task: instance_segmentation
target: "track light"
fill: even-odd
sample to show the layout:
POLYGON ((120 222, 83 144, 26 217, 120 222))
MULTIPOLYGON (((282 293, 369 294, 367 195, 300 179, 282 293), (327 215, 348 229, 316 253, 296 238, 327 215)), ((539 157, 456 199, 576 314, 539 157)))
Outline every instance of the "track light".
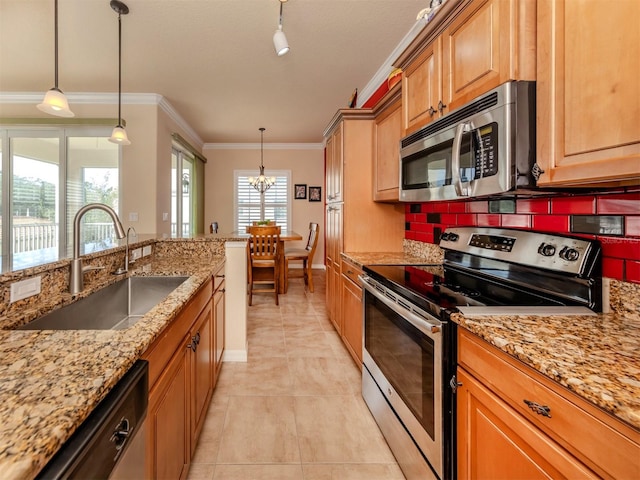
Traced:
POLYGON ((75 117, 74 113, 69 108, 67 99, 63 92, 58 87, 58 0, 55 0, 54 4, 55 16, 55 21, 54 25, 55 33, 55 86, 46 92, 43 102, 37 105, 37 108, 42 111, 49 114, 61 117, 75 117))
POLYGON ((122 145, 130 145, 131 143, 127 135, 126 131, 122 125, 121 110, 121 52, 122 48, 121 19, 121 15, 125 15, 129 13, 129 9, 126 4, 118 0, 111 0, 110 5, 113 10, 118 14, 118 44, 119 48, 118 53, 118 121, 118 125, 113 129, 111 137, 108 139, 110 142, 122 145))
POLYGON ((274 34, 273 39, 274 47, 276 52, 278 56, 282 56, 289 52, 290 48, 287 41, 285 34, 282 29, 283 4, 288 0, 280 0, 280 14, 278 28, 274 34))

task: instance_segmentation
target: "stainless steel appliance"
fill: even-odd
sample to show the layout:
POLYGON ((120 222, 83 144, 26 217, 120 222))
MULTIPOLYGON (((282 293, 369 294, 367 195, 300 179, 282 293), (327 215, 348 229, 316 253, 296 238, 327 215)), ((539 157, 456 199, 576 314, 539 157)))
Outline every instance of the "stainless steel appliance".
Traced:
POLYGON ((441 236, 440 245, 445 251, 444 265, 366 265, 361 279, 364 289, 363 312, 363 396, 393 452, 407 479, 456 479, 455 393, 456 345, 456 325, 449 320, 452 312, 462 312, 467 316, 478 314, 591 314, 602 309, 601 274, 601 252, 598 242, 585 239, 518 230, 467 227, 449 229, 441 236))
POLYGON ((535 82, 521 81, 510 81, 500 86, 402 139, 400 149, 400 200, 410 202, 435 201, 494 195, 521 189, 533 189, 540 172, 535 163, 536 138, 535 133, 536 114, 535 103, 535 82))
POLYGON ((138 360, 80 426, 38 475, 37 479, 104 479, 117 480, 145 478, 146 458, 146 418, 148 399, 148 361, 138 360))

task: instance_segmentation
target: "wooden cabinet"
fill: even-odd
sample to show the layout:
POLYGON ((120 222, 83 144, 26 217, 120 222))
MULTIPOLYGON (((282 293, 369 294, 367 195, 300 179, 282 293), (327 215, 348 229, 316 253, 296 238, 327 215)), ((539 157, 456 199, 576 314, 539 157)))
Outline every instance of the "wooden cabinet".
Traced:
POLYGON ((149 361, 149 395, 147 440, 148 478, 161 479, 182 479, 187 475, 191 457, 204 421, 214 386, 214 334, 212 310, 212 281, 207 281, 190 301, 145 352, 141 357, 149 361))
POLYGON ((404 206, 374 202, 372 193, 373 175, 373 129, 374 117, 372 109, 344 109, 337 112, 324 133, 327 144, 327 161, 326 184, 330 185, 338 175, 342 177, 341 201, 327 199, 326 214, 325 246, 327 273, 327 304, 329 316, 339 334, 343 334, 343 323, 341 315, 341 252, 371 252, 376 251, 401 252, 404 233, 404 206), (339 157, 340 165, 335 164, 339 157), (334 152, 342 152, 339 156, 334 152))
POLYGON ((342 192, 343 186, 343 131, 342 124, 339 124, 326 140, 326 153, 327 175, 326 180, 327 202, 339 202, 343 200, 342 192))
POLYGON ((640 433, 583 399, 460 327, 459 332, 457 381, 462 384, 457 390, 458 424, 458 475, 459 479, 474 478, 640 478, 640 463, 629 460, 640 458, 640 433))
POLYGON ((344 342, 357 365, 362 369, 362 334, 363 336, 362 288, 357 277, 363 273, 361 269, 352 263, 342 259, 341 269, 342 271, 341 286, 341 308, 343 325, 342 336, 344 342))
POLYGON ((402 93, 403 113, 403 126, 406 133, 412 132, 432 121, 472 100, 483 93, 509 80, 535 80, 535 33, 535 0, 472 0, 460 2, 457 6, 452 5, 443 10, 440 22, 434 22, 433 26, 428 25, 396 63, 403 71, 402 93))
POLYGON ((538 182, 539 186, 552 185, 619 185, 640 183, 640 83, 637 76, 640 71, 640 29, 637 22, 640 17, 640 2, 633 0, 619 0, 608 4, 606 9, 598 8, 590 1, 538 0, 537 85, 537 162, 544 171, 538 182))
POLYGON ((194 454, 198 436, 201 431, 213 390, 214 382, 214 336, 212 310, 212 302, 208 302, 191 329, 189 342, 187 345, 190 370, 191 409, 190 416, 191 449, 190 455, 194 454))
POLYGON ((225 345, 225 269, 224 264, 213 276, 214 287, 213 292, 213 319, 214 329, 213 333, 214 343, 214 388, 217 381, 222 365, 222 361, 225 345))
POLYGON ((399 202, 399 157, 400 141, 403 133, 402 124, 401 84, 397 84, 374 109, 375 120, 374 125, 373 174, 373 197, 375 201, 399 202))
MULTIPOLYGON (((149 397, 147 427, 147 458, 149 462, 147 478, 166 480, 184 479, 187 475, 190 458, 190 439, 188 418, 189 404, 189 377, 186 348, 179 348, 174 353, 154 387, 150 389, 149 397)), ((190 339, 188 334, 181 339, 180 344, 186 345, 190 339)))

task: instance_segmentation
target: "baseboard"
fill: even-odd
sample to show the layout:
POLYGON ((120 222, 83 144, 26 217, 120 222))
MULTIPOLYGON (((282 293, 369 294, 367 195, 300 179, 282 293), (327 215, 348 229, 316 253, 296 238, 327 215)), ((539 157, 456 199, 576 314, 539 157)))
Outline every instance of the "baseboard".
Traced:
POLYGON ((247 350, 229 350, 225 349, 222 360, 224 362, 247 362, 248 356, 247 350))

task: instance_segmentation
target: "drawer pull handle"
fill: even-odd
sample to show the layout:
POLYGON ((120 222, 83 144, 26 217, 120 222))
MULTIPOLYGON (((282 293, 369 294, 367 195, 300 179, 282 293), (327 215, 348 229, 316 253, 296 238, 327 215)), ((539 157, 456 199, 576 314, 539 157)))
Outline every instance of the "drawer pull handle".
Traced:
POLYGON ((533 411, 538 414, 550 418, 552 417, 550 411, 550 407, 546 406, 547 405, 542 405, 535 402, 524 399, 524 403, 533 411))

